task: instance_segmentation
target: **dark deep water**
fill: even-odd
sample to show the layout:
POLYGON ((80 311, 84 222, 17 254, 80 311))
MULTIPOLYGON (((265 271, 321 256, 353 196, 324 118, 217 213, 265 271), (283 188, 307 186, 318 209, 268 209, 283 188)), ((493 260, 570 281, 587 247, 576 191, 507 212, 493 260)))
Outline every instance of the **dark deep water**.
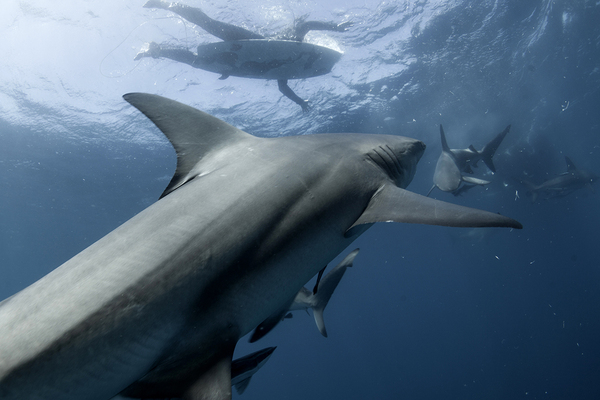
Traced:
POLYGON ((510 123, 513 127, 494 157, 497 173, 491 176, 481 164, 475 174, 493 182, 456 197, 436 190, 435 198, 506 214, 524 223, 522 232, 498 229, 476 230, 393 224, 375 225, 353 245, 362 248, 353 268, 348 271, 324 314, 330 338, 321 338, 311 317, 299 312, 255 345, 241 340, 236 354, 240 356, 273 344, 279 347, 240 399, 318 399, 595 399, 600 398, 600 264, 598 260, 599 194, 586 187, 562 198, 531 202, 519 178, 539 183, 565 171, 565 154, 580 168, 600 173, 600 3, 583 1, 335 1, 326 7, 319 2, 189 2, 216 17, 267 33, 278 30, 296 16, 308 13, 314 19, 356 22, 351 31, 314 36, 333 38, 345 53, 329 75, 290 83, 291 87, 314 106, 305 116, 299 107, 280 95, 274 82, 233 78, 221 82, 216 75, 164 60, 132 61, 144 41, 185 40, 191 46, 216 39, 166 13, 114 1, 56 6, 52 1, 10 2, 2 18, 0 100, 0 298, 8 297, 38 279, 156 200, 173 174, 176 156, 158 131, 119 97, 126 92, 141 91, 164 95, 202 109, 255 135, 272 136, 327 132, 362 132, 396 134, 419 138, 429 146, 409 189, 424 195, 431 187, 433 172, 440 152, 439 125, 443 123, 451 148, 480 147, 510 123))

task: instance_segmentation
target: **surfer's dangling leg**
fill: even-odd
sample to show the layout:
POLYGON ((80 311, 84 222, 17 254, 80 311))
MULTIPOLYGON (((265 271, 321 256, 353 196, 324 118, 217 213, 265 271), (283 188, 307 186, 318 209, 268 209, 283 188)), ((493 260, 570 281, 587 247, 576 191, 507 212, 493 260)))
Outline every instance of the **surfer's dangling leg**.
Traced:
POLYGON ((136 55, 135 60, 138 60, 145 57, 160 58, 168 58, 173 60, 179 62, 185 63, 193 66, 197 56, 196 54, 190 51, 185 48, 166 48, 154 42, 150 42, 147 51, 141 51, 136 55))
POLYGON ((308 112, 310 108, 308 104, 308 100, 304 100, 294 93, 291 88, 287 84, 287 79, 279 79, 278 82, 279 91, 287 97, 302 107, 303 112, 308 112))
POLYGON ((160 45, 154 42, 150 42, 148 45, 148 49, 146 50, 142 50, 138 53, 134 59, 136 61, 142 58, 146 57, 159 58, 160 56, 160 45))
POLYGON ((143 6, 146 8, 157 8, 167 10, 176 13, 188 21, 197 25, 209 33, 225 41, 252 39, 264 39, 264 36, 258 34, 237 26, 230 24, 214 20, 198 8, 193 7, 178 3, 172 3, 161 0, 150 0, 143 6))
POLYGON ((287 39, 302 42, 305 36, 309 31, 314 30, 319 30, 339 32, 343 32, 347 31, 349 27, 353 26, 353 23, 349 21, 344 23, 338 24, 332 22, 310 21, 304 21, 300 20, 295 22, 292 36, 287 39))

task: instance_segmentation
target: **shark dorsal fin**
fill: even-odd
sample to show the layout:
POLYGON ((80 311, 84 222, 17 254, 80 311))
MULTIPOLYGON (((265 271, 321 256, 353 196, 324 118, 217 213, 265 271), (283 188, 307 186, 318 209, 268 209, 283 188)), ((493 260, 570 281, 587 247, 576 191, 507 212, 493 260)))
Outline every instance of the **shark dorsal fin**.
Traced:
POLYGON ((472 151, 473 152, 478 153, 478 152, 475 147, 471 144, 472 145, 469 145, 468 149, 472 151))
POLYGON ((390 185, 385 185, 379 189, 371 199, 366 209, 358 219, 346 232, 346 237, 352 236, 359 225, 372 224, 378 222, 396 222, 461 227, 509 227, 521 229, 522 225, 517 221, 499 214, 453 204, 433 199, 390 185))
POLYGON ((576 166, 574 164, 568 156, 565 156, 565 161, 567 165, 567 172, 571 173, 577 170, 576 166))
POLYGON ((444 130, 443 131, 443 127, 440 123, 440 130, 441 142, 443 151, 451 153, 449 146, 448 146, 444 130))
POLYGON ((141 93, 130 93, 123 96, 125 100, 135 107, 145 115, 159 128, 172 144, 177 154, 177 166, 176 171, 171 181, 161 196, 161 198, 179 187, 192 178, 189 175, 193 168, 208 152, 234 141, 254 137, 230 125, 219 119, 187 105, 156 95, 141 93))

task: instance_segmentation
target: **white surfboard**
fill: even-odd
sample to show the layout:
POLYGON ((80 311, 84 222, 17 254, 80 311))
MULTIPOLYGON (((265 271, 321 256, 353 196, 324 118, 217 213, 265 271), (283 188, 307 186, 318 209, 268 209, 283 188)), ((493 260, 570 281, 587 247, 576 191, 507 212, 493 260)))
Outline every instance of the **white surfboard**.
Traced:
POLYGON ((341 57, 341 53, 329 48, 308 43, 282 40, 258 39, 247 40, 227 41, 199 45, 197 50, 198 56, 194 63, 194 67, 221 74, 224 77, 233 76, 262 79, 302 79, 322 75, 330 72, 333 66, 341 57))

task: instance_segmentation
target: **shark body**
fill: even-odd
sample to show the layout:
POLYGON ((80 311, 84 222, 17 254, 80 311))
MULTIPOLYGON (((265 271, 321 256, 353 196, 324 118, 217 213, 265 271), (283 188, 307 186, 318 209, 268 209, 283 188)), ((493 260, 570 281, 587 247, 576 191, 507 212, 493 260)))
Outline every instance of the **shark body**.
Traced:
POLYGON ((563 197, 581 188, 588 187, 593 191, 592 184, 598 180, 599 176, 589 171, 576 168, 576 167, 569 157, 565 156, 565 160, 567 167, 567 171, 538 185, 533 184, 527 181, 523 181, 528 188, 534 203, 541 194, 544 198, 552 198, 563 197))
POLYGON ((236 342, 287 303, 317 273, 371 225, 382 221, 470 227, 495 226, 521 228, 519 222, 498 214, 458 206, 417 195, 404 189, 410 183, 425 146, 418 140, 389 135, 329 134, 259 139, 191 107, 154 95, 135 93, 123 97, 154 122, 170 141, 177 153, 177 169, 161 199, 35 283, 0 303, 0 400, 107 400, 118 394, 126 397, 149 399, 222 400, 231 398, 231 363, 236 342))
POLYGON ((320 333, 327 338, 327 333, 324 321, 323 312, 337 286, 341 280, 347 268, 352 267, 353 262, 360 249, 356 249, 349 254, 319 282, 313 291, 312 291, 303 286, 300 290, 292 299, 284 304, 279 310, 264 321, 256 328, 250 338, 250 342, 254 342, 265 336, 269 332, 283 319, 292 317, 291 311, 304 310, 312 309, 315 322, 320 333))
POLYGON ((442 152, 437 162, 433 180, 434 184, 427 195, 436 187, 445 192, 452 192, 455 196, 477 185, 485 185, 491 182, 478 178, 463 175, 463 173, 473 174, 472 168, 477 167, 478 161, 483 161, 492 172, 496 171, 495 167, 492 160, 493 156, 511 127, 509 124, 502 132, 497 135, 479 151, 475 149, 472 145, 465 149, 452 149, 448 146, 445 133, 441 124, 440 127, 440 132, 442 147, 442 152))

